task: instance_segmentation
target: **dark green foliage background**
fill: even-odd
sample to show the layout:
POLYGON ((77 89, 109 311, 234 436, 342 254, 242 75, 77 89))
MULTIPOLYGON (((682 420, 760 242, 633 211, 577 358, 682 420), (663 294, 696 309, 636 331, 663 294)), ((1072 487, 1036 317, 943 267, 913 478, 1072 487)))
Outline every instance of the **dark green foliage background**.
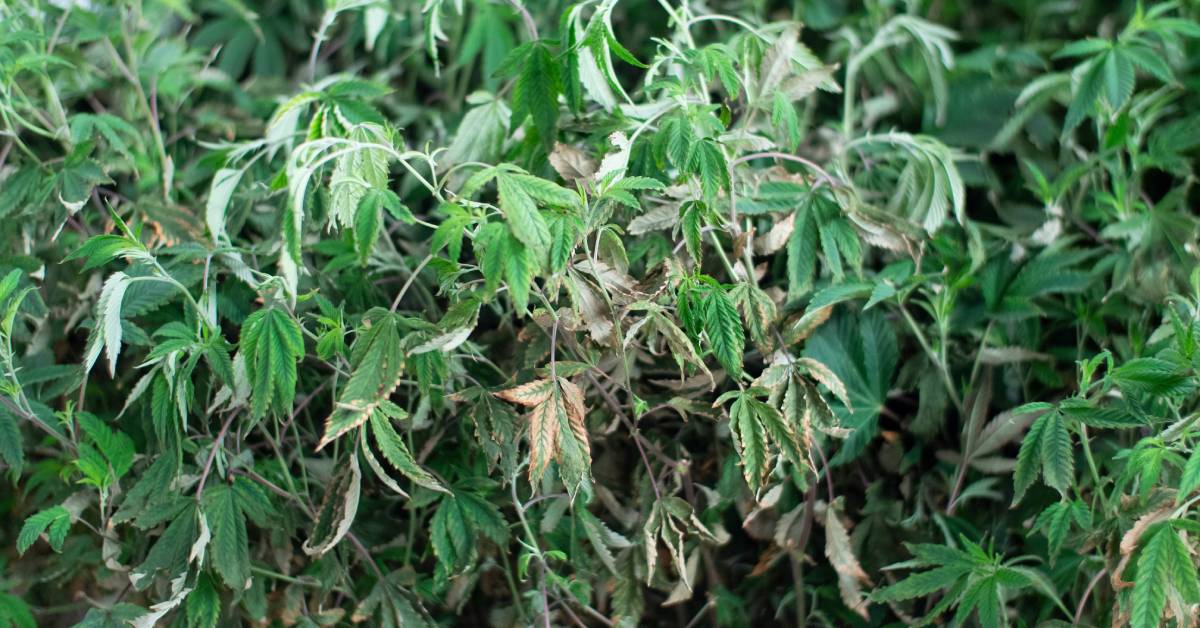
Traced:
POLYGON ((0 15, 0 626, 631 625, 1194 625, 1200 609, 1196 564, 1200 492, 1200 278, 1195 164, 1200 143, 1200 4, 1181 2, 596 0, 580 3, 509 0, 122 0, 107 2, 8 0, 0 15))

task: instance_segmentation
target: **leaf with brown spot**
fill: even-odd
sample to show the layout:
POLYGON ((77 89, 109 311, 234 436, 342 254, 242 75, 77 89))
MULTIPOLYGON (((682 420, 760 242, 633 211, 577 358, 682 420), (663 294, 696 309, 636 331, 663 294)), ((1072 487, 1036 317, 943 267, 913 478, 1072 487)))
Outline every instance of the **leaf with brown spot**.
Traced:
POLYGON ((789 325, 786 331, 785 339, 788 344, 796 344, 808 338, 813 332, 830 318, 833 310, 833 306, 826 306, 810 312, 807 312, 798 319, 789 325))
POLYGON ((1121 558, 1117 565, 1113 570, 1110 579, 1112 587, 1117 590, 1134 586, 1134 583, 1125 581, 1122 576, 1127 565, 1138 546, 1141 538, 1150 527, 1159 522, 1169 518, 1174 506, 1168 502, 1158 508, 1143 515, 1135 521, 1134 525, 1123 535, 1119 547, 1121 558))
POLYGON ((825 364, 811 358, 803 357, 798 360, 798 363, 804 366, 810 376, 822 384, 850 410, 853 410, 845 385, 825 364))
POLYGON ((851 610, 865 619, 867 618, 867 600, 862 591, 861 585, 871 586, 871 582, 852 550, 848 533, 834 507, 830 506, 826 508, 825 526, 826 536, 825 553, 838 576, 838 586, 843 603, 851 610))
POLYGON ((540 403, 535 406, 529 415, 529 433, 528 438, 531 450, 530 454, 529 477, 531 484, 538 484, 555 455, 558 448, 559 430, 559 422, 555 412, 555 401, 556 395, 550 394, 540 403))
POLYGON ((351 359, 354 369, 325 424, 324 434, 316 447, 317 451, 349 431, 365 423, 381 402, 387 399, 398 384, 404 366, 399 332, 394 314, 386 313, 373 322, 369 319, 365 321, 351 352, 351 359))
POLYGON ((576 439, 582 446, 585 452, 590 456, 590 443, 585 422, 586 411, 583 391, 575 384, 568 380, 559 378, 560 384, 572 433, 576 439))
POLYGON ((553 389, 548 378, 531 382, 506 390, 494 393, 497 397, 513 403, 527 407, 535 407, 541 404, 551 396, 553 389))

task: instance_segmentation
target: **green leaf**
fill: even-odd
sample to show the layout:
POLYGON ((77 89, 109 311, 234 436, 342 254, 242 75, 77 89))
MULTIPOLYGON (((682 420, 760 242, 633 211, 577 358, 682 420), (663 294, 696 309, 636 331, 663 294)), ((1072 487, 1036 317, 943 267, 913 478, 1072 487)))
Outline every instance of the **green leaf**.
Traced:
POLYGON ((431 520, 429 530, 430 540, 434 553, 442 567, 449 573, 457 573, 468 566, 475 554, 474 535, 469 523, 454 497, 448 497, 443 499, 431 520))
POLYGON ((1109 377, 1122 390, 1142 395, 1161 396, 1182 394, 1191 390, 1196 386, 1185 370, 1173 362, 1154 357, 1146 357, 1131 360, 1112 370, 1109 377))
POLYGON ((294 398, 297 379, 296 363, 305 355, 303 336, 299 325, 284 311, 276 306, 255 311, 247 318, 242 326, 239 349, 245 359, 246 373, 252 389, 251 400, 252 415, 256 418, 262 417, 271 409, 278 415, 290 412, 294 398))
POLYGON ((1045 421, 1041 433, 1041 443, 1039 449, 1041 456, 1043 478, 1047 485, 1058 490, 1065 496, 1074 480, 1074 460, 1072 443, 1065 421, 1060 413, 1055 412, 1046 414, 1040 421, 1045 421))
POLYGON ((1169 524, 1160 524, 1154 532, 1144 543, 1138 563, 1132 596, 1131 628, 1154 628, 1160 625, 1160 619, 1166 604, 1169 581, 1172 577, 1178 538, 1169 524))
POLYGON ((358 336, 351 350, 351 361, 353 369, 349 380, 343 388, 334 409, 326 420, 323 435, 317 446, 319 450, 349 431, 366 422, 379 406, 397 386, 404 367, 404 359, 400 346, 400 337, 395 315, 378 309, 374 316, 366 319, 358 331, 358 336))
POLYGON ((1013 504, 1019 503, 1027 490, 1037 478, 1041 465, 1042 455, 1041 451, 1044 433, 1051 413, 1047 413, 1038 418, 1032 425, 1022 441, 1019 451, 1013 478, 1014 490, 1013 504))
POLYGON ((126 474, 132 466, 135 453, 135 447, 131 438, 123 432, 114 430, 95 416, 85 412, 81 412, 75 417, 79 425, 104 456, 114 475, 118 479, 126 474))
POLYGON ((801 297, 812 289, 813 279, 816 269, 817 256, 818 228, 814 220, 810 218, 811 211, 802 209, 797 211, 794 228, 788 240, 787 249, 788 299, 792 300, 801 297))
POLYGON ((459 125, 459 130, 454 136, 448 148, 439 161, 450 166, 470 162, 495 163, 500 157, 510 122, 510 112, 502 100, 495 99, 488 95, 478 93, 468 97, 468 102, 479 102, 471 99, 478 96, 486 99, 468 111, 459 125))
POLYGON ((503 271, 514 309, 519 315, 527 311, 532 284, 536 266, 536 251, 530 249, 512 236, 506 236, 507 244, 504 248, 503 271))
MULTIPOLYGON (((786 139, 785 148, 789 150, 794 150, 802 140, 799 120, 793 104, 783 91, 776 91, 773 97, 771 118, 772 122, 782 133, 786 139)), ((735 88, 731 93, 737 93, 735 88)))
POLYGON ((1083 121, 1083 119, 1092 113, 1104 87, 1104 71, 1105 63, 1103 57, 1089 62, 1071 99, 1063 126, 1063 135, 1068 134, 1083 121))
POLYGON ((1193 492, 1200 487, 1200 447, 1192 452, 1185 465, 1182 472, 1177 493, 1177 505, 1188 499, 1193 492))
POLYGON ((938 567, 927 571, 915 573, 900 581, 877 591, 870 596, 874 601, 883 602, 905 600, 925 596, 936 591, 947 588, 955 584, 962 576, 970 571, 970 566, 954 564, 938 567))
POLYGON ((361 197, 355 210, 353 236, 355 248, 360 266, 365 266, 379 238, 382 221, 382 206, 386 197, 391 192, 375 189, 369 189, 361 197))
POLYGON ((130 573, 130 581, 136 590, 145 590, 153 581, 153 576, 159 571, 166 571, 173 576, 186 570, 189 560, 189 555, 198 537, 197 511, 193 500, 187 500, 184 507, 177 512, 165 530, 151 548, 144 561, 130 573))
POLYGON ((431 252, 436 253, 445 248, 450 261, 457 261, 461 254, 462 242, 466 228, 475 222, 475 218, 460 206, 452 203, 446 203, 441 206, 441 210, 446 214, 446 218, 438 226, 433 235, 431 242, 431 252))
POLYGON ((839 426, 852 430, 836 455, 830 459, 830 464, 840 464, 852 460, 862 452, 877 432, 879 413, 885 405, 899 358, 899 351, 895 334, 890 324, 881 312, 877 309, 851 315, 848 310, 839 311, 833 319, 822 326, 810 337, 805 347, 804 355, 824 365, 844 384, 851 406, 847 407, 840 400, 829 403, 839 418, 839 426))
POLYGON ((16 546, 19 554, 24 554, 36 541, 43 533, 48 531, 48 541, 53 551, 60 552, 68 530, 71 524, 71 515, 63 506, 56 506, 45 510, 40 511, 26 519, 18 535, 16 546))
POLYGON ((110 262, 118 256, 136 254, 144 250, 139 243, 123 235, 107 234, 102 234, 91 237, 79 248, 65 257, 64 262, 80 259, 86 260, 82 270, 90 270, 104 265, 110 262))
POLYGON ((1122 404, 1103 407, 1098 407, 1090 402, 1079 399, 1066 399, 1058 404, 1059 409, 1065 417, 1079 421, 1090 427, 1105 429, 1135 428, 1144 425, 1144 421, 1137 416, 1122 404))
POLYGON ((10 476, 14 481, 19 478, 24 468, 25 458, 21 433, 17 420, 4 405, 0 405, 0 460, 9 467, 10 476))
POLYGON ((1111 49, 1112 44, 1109 40, 1094 38, 1087 38, 1081 40, 1070 42, 1053 55, 1054 58, 1064 58, 1088 56, 1111 49))
POLYGON ((573 215, 562 213, 555 213, 550 215, 549 226, 551 241, 549 252, 549 269, 551 273, 560 273, 565 270, 568 262, 576 247, 582 227, 581 221, 573 215))
POLYGON ((743 328, 736 309, 726 292, 722 288, 714 287, 708 291, 704 301, 704 330, 714 354, 719 362, 732 377, 737 378, 741 376, 745 341, 743 328))
POLYGON ((219 483, 204 490, 203 501, 203 514, 211 531, 210 554, 213 566, 225 584, 235 591, 242 591, 248 587, 251 575, 247 532, 244 517, 238 503, 238 496, 231 486, 219 483))
POLYGON ((1193 552, 1176 526, 1182 527, 1179 521, 1171 521, 1170 540, 1173 547, 1172 553, 1172 562, 1169 581, 1183 599, 1185 603, 1192 604, 1200 603, 1200 579, 1198 579, 1197 569, 1192 557, 1193 552))
POLYGON ((466 520, 470 522, 477 532, 490 540, 494 543, 501 546, 509 539, 509 525, 496 505, 475 493, 461 491, 453 493, 455 501, 463 513, 466 520))
POLYGON ((19 597, 5 593, 0 593, 0 624, 8 628, 37 628, 37 623, 30 607, 19 597))
POLYGON ((239 475, 235 477, 232 484, 233 490, 236 495, 238 506, 243 515, 259 527, 266 528, 272 525, 273 520, 279 516, 266 493, 258 484, 245 477, 239 475))
POLYGON ((370 421, 371 431, 383 457, 396 469, 415 483, 435 491, 448 492, 441 482, 420 466, 412 456, 403 440, 393 427, 389 418, 383 412, 376 410, 372 415, 370 421))
POLYGON ((202 572, 198 575, 195 586, 188 596, 186 602, 186 615, 189 628, 215 628, 220 620, 221 610, 221 604, 220 597, 208 575, 202 572))
POLYGON ((689 171, 699 176, 704 198, 707 203, 713 204, 720 190, 724 189, 728 190, 730 186, 730 178, 725 157, 720 147, 715 141, 708 139, 703 139, 691 145, 688 167, 689 171))
POLYGON ((548 149, 553 146, 556 139, 556 127, 559 114, 558 97, 562 92, 562 82, 559 67, 549 49, 541 43, 534 43, 529 49, 522 62, 521 69, 513 88, 513 104, 512 121, 513 125, 522 124, 527 117, 532 118, 533 123, 544 146, 548 149))
POLYGON ((1049 546, 1049 555, 1052 566, 1061 549, 1071 526, 1072 521, 1090 520, 1090 514, 1082 503, 1075 501, 1060 501, 1046 508, 1038 517, 1035 522, 1034 527, 1041 530, 1047 538, 1049 546))
POLYGON ((1129 99, 1133 92, 1135 77, 1133 64, 1121 47, 1116 47, 1107 54, 1104 64, 1104 97, 1113 111, 1120 110, 1129 99))
POLYGON ((442 499, 430 523, 430 538, 434 552, 442 568, 449 573, 457 573, 467 568, 477 556, 476 540, 480 533, 499 545, 508 540, 508 526, 500 512, 493 504, 473 493, 462 491, 456 491, 442 499))
POLYGON ((527 246, 540 258, 548 254, 552 239, 547 223, 537 208, 534 198, 527 191, 513 176, 502 174, 497 177, 500 208, 504 214, 513 235, 523 244, 527 246))
POLYGON ((706 209, 703 203, 697 202, 687 202, 681 208, 680 227, 682 231, 686 247, 689 254, 698 266, 702 261, 703 248, 702 237, 702 230, 704 226, 706 209))
POLYGON ((498 179, 507 179, 513 182, 537 202, 547 206, 568 209, 577 209, 579 205, 579 198, 576 193, 551 181, 526 174, 511 174, 506 173, 498 175, 498 179))

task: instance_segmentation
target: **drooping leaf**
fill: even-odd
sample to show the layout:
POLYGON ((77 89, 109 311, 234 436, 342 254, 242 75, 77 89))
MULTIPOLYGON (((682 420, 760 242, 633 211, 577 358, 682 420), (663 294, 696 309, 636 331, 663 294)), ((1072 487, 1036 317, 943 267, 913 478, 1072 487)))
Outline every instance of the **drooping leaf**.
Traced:
POLYGON ((341 541, 349 531, 357 513, 361 491, 361 473, 356 455, 350 455, 348 464, 335 476, 327 488, 311 533, 301 547, 308 556, 322 556, 341 541))
POLYGON ((343 388, 333 411, 326 420, 323 435, 317 446, 318 451, 342 435, 366 422, 397 385, 404 366, 404 360, 400 345, 400 337, 395 316, 381 311, 378 315, 365 321, 351 350, 351 361, 354 369, 349 380, 343 388))

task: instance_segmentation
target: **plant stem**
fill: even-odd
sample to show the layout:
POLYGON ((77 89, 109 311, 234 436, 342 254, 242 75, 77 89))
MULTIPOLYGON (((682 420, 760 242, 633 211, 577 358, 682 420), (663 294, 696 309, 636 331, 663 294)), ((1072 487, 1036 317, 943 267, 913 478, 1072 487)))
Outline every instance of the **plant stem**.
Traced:
POLYGON ((1094 485, 1094 489, 1107 509, 1108 503, 1108 498, 1104 493, 1102 487, 1101 479, 1091 448, 1086 426, 1081 421, 1076 421, 1081 444, 1084 454, 1094 485))
POLYGON ((960 415, 965 414, 963 402, 953 384, 947 367, 938 353, 933 350, 919 326, 901 302, 898 307, 905 321, 922 348, 938 369, 947 393, 960 415))
POLYGON ((239 415, 239 412, 231 412, 229 416, 221 427, 213 443, 200 476, 195 493, 196 500, 201 501, 203 491, 212 466, 218 451, 222 448, 221 444, 234 419, 239 415))
POLYGON ((101 37, 102 42, 117 68, 126 79, 133 86, 139 107, 147 120, 154 142, 160 164, 163 189, 163 200, 170 202, 170 183, 172 178, 170 159, 165 152, 165 145, 158 120, 137 74, 138 68, 137 59, 132 46, 131 37, 126 24, 126 15, 122 10, 119 20, 122 37, 122 43, 129 58, 127 65, 108 37, 101 37))

